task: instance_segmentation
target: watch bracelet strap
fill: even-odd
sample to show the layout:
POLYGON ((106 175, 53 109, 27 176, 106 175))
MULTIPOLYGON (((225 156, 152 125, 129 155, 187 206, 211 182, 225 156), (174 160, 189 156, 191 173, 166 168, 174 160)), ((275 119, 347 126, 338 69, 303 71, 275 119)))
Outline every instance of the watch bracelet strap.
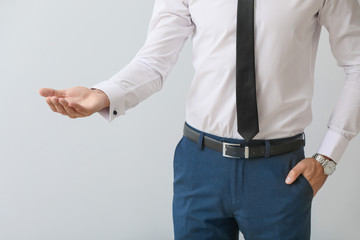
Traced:
POLYGON ((331 159, 328 158, 323 156, 323 155, 317 153, 313 155, 313 158, 321 164, 324 170, 324 174, 330 176, 328 175, 332 175, 336 169, 336 162, 331 159))
POLYGON ((323 167, 327 161, 331 161, 335 163, 335 164, 337 163, 333 160, 329 158, 327 158, 322 155, 318 153, 315 153, 312 157, 322 164, 323 167), (324 160, 320 162, 318 159, 318 155, 321 159, 322 159, 324 160))

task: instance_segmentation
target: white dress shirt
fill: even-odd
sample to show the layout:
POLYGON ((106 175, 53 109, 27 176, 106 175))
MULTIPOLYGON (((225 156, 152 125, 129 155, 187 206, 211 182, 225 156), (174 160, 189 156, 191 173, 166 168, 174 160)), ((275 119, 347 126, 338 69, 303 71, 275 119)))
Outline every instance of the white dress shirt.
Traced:
MULTIPOLYGON (((255 0, 255 37, 256 85, 260 130, 254 139, 272 139, 292 136, 302 132, 312 121, 311 105, 313 90, 315 60, 321 29, 323 25, 329 32, 332 52, 339 66, 343 67, 346 73, 346 80, 339 99, 328 124, 328 130, 318 151, 338 162, 349 142, 360 130, 360 8, 358 0, 255 0)), ((192 36, 193 52, 193 64, 195 73, 187 100, 186 111, 186 121, 192 126, 202 131, 223 137, 242 139, 237 130, 237 122, 235 90, 237 0, 217 1, 195 0, 156 0, 145 44, 130 63, 108 80, 92 86, 105 92, 110 100, 110 107, 99 112, 100 114, 111 121, 162 88, 164 82, 177 60, 179 53, 188 37, 192 36)))

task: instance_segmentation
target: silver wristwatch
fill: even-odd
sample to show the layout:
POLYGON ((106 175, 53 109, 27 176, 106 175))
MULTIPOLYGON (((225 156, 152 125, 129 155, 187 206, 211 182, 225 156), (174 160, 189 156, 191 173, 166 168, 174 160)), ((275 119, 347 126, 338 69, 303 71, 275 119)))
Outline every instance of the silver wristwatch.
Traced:
POLYGON ((328 175, 328 176, 332 174, 335 171, 336 167, 336 163, 333 161, 328 159, 321 155, 316 153, 316 154, 313 155, 313 158, 319 162, 323 166, 324 170, 324 174, 328 175))

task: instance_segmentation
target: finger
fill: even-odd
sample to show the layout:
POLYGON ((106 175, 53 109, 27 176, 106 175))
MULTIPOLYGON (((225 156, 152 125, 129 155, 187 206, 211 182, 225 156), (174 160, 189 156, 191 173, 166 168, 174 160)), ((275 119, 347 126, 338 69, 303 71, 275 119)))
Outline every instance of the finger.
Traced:
POLYGON ((51 97, 47 97, 46 100, 47 104, 48 104, 52 111, 57 112, 56 108, 55 107, 50 98, 51 97))
POLYGON ((66 90, 57 90, 50 88, 42 88, 39 90, 39 94, 44 97, 50 97, 54 96, 59 97, 65 97, 65 94, 66 90))
POLYGON ((55 107, 57 112, 61 114, 66 115, 66 112, 62 105, 59 103, 59 99, 56 97, 51 97, 50 99, 53 104, 55 107))
POLYGON ((70 107, 69 106, 67 100, 63 98, 60 98, 59 101, 60 104, 62 105, 66 112, 68 116, 72 118, 81 117, 81 113, 80 115, 74 108, 70 107))
POLYGON ((301 160, 300 162, 296 164, 296 166, 292 169, 291 170, 285 180, 287 184, 290 184, 294 182, 298 177, 301 174, 305 171, 306 167, 306 166, 301 160))

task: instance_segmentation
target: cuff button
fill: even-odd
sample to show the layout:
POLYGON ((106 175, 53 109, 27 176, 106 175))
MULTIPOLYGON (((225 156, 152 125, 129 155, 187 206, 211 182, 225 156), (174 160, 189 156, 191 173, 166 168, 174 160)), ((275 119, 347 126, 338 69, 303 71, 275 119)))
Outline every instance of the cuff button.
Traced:
POLYGON ((117 115, 117 111, 115 109, 113 112, 114 115, 117 115))

